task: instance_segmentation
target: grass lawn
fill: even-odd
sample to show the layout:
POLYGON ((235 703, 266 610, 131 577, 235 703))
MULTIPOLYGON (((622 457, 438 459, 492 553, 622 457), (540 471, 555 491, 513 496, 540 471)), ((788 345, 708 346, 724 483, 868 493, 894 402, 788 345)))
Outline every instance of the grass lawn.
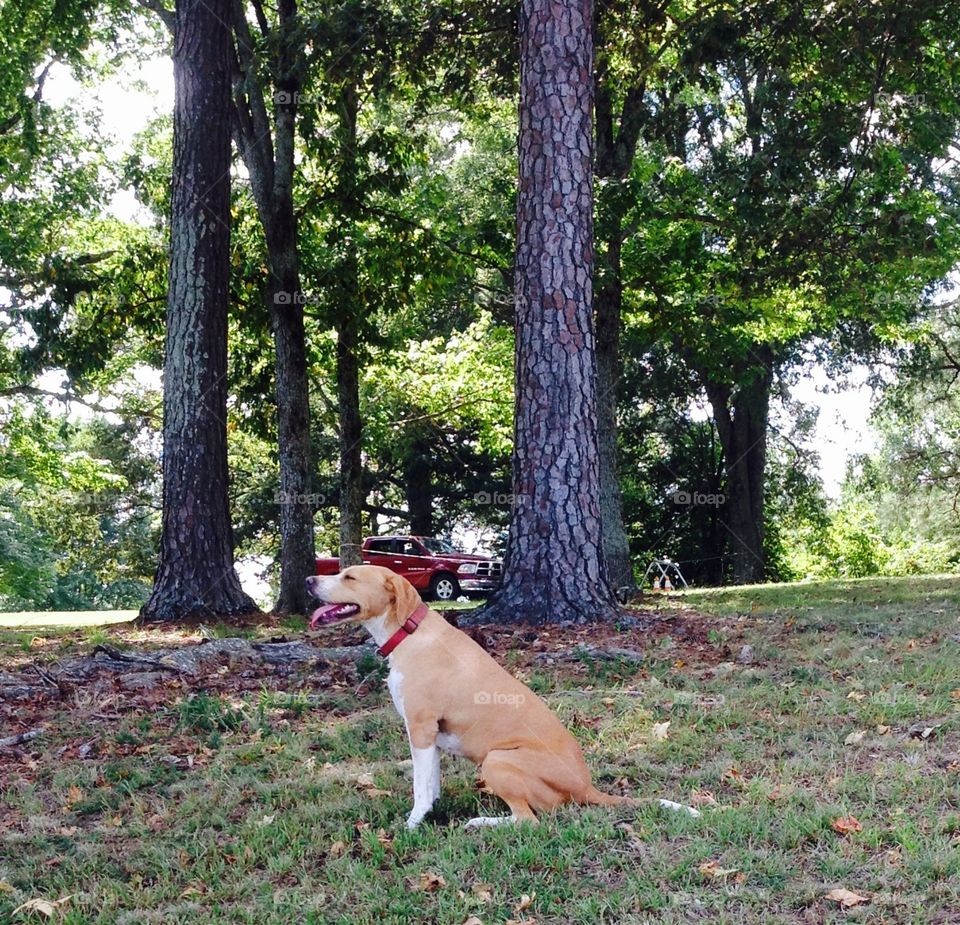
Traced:
MULTIPOLYGON (((558 630, 488 633, 495 654, 551 704, 581 741, 600 788, 650 799, 638 808, 564 809, 532 825, 464 832, 460 824, 474 814, 499 815, 505 808, 477 790, 471 765, 445 756, 443 797, 414 833, 403 827, 411 802, 407 741, 375 662, 310 678, 248 679, 228 668, 198 687, 173 679, 148 692, 77 689, 66 702, 6 704, 0 737, 42 720, 47 734, 16 751, 0 749, 0 922, 46 920, 40 912, 12 912, 30 899, 62 900, 51 920, 67 923, 252 923, 551 923, 909 923, 937 925, 960 922, 960 577, 933 577, 696 591, 656 601, 664 621, 655 633, 624 629, 614 644, 643 651, 643 661, 549 658, 586 638, 558 630), (660 809, 658 797, 700 806, 700 817, 660 809), (868 900, 845 909, 826 894, 841 887, 868 900)), ((99 639, 140 647, 152 637, 129 628, 31 629, 0 632, 0 672, 83 650, 99 639)))

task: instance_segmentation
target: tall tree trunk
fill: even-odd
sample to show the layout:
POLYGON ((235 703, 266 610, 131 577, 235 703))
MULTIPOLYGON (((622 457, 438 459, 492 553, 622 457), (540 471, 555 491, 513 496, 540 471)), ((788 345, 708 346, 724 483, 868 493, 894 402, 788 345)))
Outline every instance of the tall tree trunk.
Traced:
POLYGON ((227 324, 230 258, 230 58, 230 0, 178 0, 174 50, 175 102, 171 245, 164 372, 163 462, 163 506, 160 556, 153 593, 139 614, 142 622, 170 621, 191 617, 218 618, 254 612, 258 608, 243 591, 234 568, 228 493, 227 440, 227 324))
POLYGON ((620 366, 619 348, 621 321, 622 291, 619 235, 612 235, 606 242, 607 277, 596 293, 595 312, 597 355, 597 419, 600 479, 600 507, 604 553, 611 585, 615 588, 632 586, 634 582, 628 542, 623 520, 622 497, 618 472, 617 424, 620 366))
MULTIPOLYGON (((364 498, 363 485, 362 446, 363 432, 359 388, 360 367, 359 342, 359 266, 354 244, 355 236, 351 236, 350 251, 343 267, 340 286, 342 303, 336 317, 336 328, 338 337, 336 377, 340 418, 340 566, 360 564, 362 560, 362 515, 364 498)), ((354 222, 358 193, 356 186, 357 126, 359 108, 359 96, 356 84, 349 80, 343 88, 340 104, 339 136, 341 167, 340 198, 344 205, 344 222, 354 222)))
POLYGON ((251 188, 264 231, 270 275, 266 291, 275 346, 276 398, 280 479, 279 512, 281 544, 280 561, 280 587, 275 611, 302 613, 311 608, 303 579, 315 571, 314 522, 315 505, 312 493, 309 382, 302 293, 299 272, 297 220, 293 200, 297 100, 301 84, 299 69, 301 49, 298 44, 296 0, 280 0, 275 48, 276 91, 274 95, 274 120, 272 126, 264 98, 263 77, 252 52, 255 46, 246 19, 246 8, 237 0, 232 0, 233 26, 235 34, 234 133, 250 178, 251 188))
POLYGON ((529 623, 569 621, 584 622, 615 617, 617 609, 607 578, 602 545, 599 499, 600 486, 596 416, 596 364, 592 314, 593 228, 592 152, 593 64, 593 26, 590 0, 523 0, 521 16, 521 77, 516 276, 516 402, 513 463, 513 504, 503 585, 484 610, 484 619, 529 623))
POLYGON ((622 288, 621 249, 624 235, 623 226, 624 197, 620 186, 630 173, 644 116, 644 86, 642 82, 624 92, 618 120, 614 115, 610 79, 605 64, 601 62, 596 75, 596 154, 594 164, 595 176, 604 180, 607 220, 600 235, 601 272, 594 302, 597 348, 597 395, 600 480, 600 502, 604 552, 611 585, 615 588, 632 586, 634 582, 628 540, 623 521, 622 498, 618 470, 618 435, 617 418, 619 391, 622 288))
POLYGON ((270 247, 271 283, 270 287, 272 328, 275 346, 275 368, 280 480, 280 586, 275 608, 278 612, 305 613, 309 608, 304 579, 316 571, 313 519, 316 507, 312 491, 310 436, 309 384, 303 309, 297 264, 296 225, 291 198, 281 214, 275 215, 273 231, 281 240, 270 247))
POLYGON ((356 312, 349 306, 341 316, 337 328, 337 383, 340 424, 339 444, 340 450, 340 531, 340 563, 342 567, 361 563, 362 521, 363 504, 362 425, 359 396, 358 330, 356 312))
POLYGON ((411 534, 419 536, 433 536, 433 510, 431 444, 419 435, 411 442, 404 467, 404 481, 411 534))
POLYGON ((729 544, 733 558, 733 581, 738 584, 757 583, 765 578, 764 525, 764 487, 772 364, 766 353, 755 351, 761 358, 761 367, 747 384, 740 385, 735 392, 730 386, 709 381, 705 383, 723 450, 727 487, 727 528, 730 534, 729 544))

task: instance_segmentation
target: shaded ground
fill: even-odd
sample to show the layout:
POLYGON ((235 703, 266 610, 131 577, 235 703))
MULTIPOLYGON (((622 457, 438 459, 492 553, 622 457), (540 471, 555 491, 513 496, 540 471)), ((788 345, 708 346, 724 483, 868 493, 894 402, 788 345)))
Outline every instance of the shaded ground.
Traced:
MULTIPOLYGON (((409 834, 402 825, 410 804, 408 750, 374 656, 276 665, 227 650, 195 673, 107 663, 82 682, 57 686, 58 663, 104 645, 128 652, 207 646, 225 629, 141 632, 125 624, 91 631, 0 631, 0 670, 15 678, 50 676, 47 694, 0 700, 0 738, 40 727, 42 735, 19 746, 0 748, 0 922, 29 899, 61 900, 53 919, 71 923, 466 922, 472 914, 482 922, 871 922, 960 923, 960 581, 950 578, 740 589, 655 600, 622 626, 573 630, 481 627, 475 636, 554 707, 582 742, 601 788, 652 798, 638 810, 561 810, 538 826, 464 833, 459 824, 471 815, 502 813, 496 801, 478 792, 468 763, 444 758, 444 795, 422 829, 409 834), (662 811, 652 800, 661 797, 701 807, 700 818, 662 811), (870 900, 846 910, 826 895, 840 887, 870 900)), ((247 628, 247 641, 339 646, 363 642, 362 634, 336 629, 306 637, 299 622, 247 628)))

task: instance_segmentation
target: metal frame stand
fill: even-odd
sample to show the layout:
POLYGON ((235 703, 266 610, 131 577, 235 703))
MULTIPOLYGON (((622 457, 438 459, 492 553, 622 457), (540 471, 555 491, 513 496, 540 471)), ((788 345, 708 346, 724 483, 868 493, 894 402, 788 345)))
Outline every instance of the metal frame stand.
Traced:
MULTIPOLYGON (((681 586, 686 589, 688 585, 677 563, 673 562, 669 557, 663 557, 665 558, 655 559, 650 562, 645 572, 640 586, 641 590, 645 589, 648 578, 651 572, 659 572, 658 577, 664 584, 671 574, 676 577, 676 586, 681 586)), ((662 588, 654 590, 666 590, 662 588)))

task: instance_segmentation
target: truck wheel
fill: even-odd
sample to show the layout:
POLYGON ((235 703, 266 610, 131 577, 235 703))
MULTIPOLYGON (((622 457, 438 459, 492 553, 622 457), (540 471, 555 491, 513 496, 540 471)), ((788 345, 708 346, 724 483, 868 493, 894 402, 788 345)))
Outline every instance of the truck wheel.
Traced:
POLYGON ((432 580, 430 586, 430 594, 433 599, 440 601, 450 601, 454 600, 459 596, 460 590, 458 582, 456 578, 449 574, 438 574, 432 580))

